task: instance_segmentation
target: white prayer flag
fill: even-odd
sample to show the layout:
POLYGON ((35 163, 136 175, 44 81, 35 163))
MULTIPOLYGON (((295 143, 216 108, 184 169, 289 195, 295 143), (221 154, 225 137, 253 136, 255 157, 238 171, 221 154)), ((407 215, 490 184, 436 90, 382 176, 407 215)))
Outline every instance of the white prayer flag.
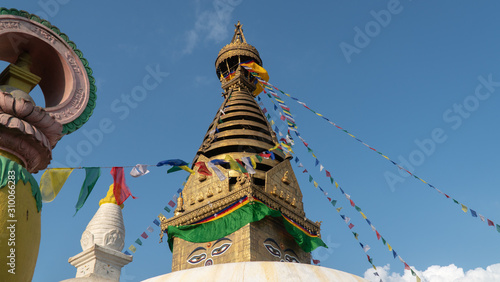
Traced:
POLYGON ((133 177, 138 177, 149 173, 150 172, 147 168, 147 165, 141 164, 136 164, 138 165, 134 166, 130 172, 130 175, 133 177))

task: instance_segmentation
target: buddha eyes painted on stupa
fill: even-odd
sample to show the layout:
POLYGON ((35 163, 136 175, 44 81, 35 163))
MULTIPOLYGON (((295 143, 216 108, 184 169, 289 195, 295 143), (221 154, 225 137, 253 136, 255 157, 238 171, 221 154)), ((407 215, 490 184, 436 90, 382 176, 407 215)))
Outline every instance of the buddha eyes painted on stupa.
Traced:
POLYGON ((194 265, 198 264, 204 261, 204 265, 206 266, 214 264, 213 258, 217 256, 223 255, 224 253, 228 251, 232 244, 232 240, 228 238, 221 238, 216 241, 212 244, 211 242, 207 243, 206 247, 198 247, 193 250, 188 256, 187 261, 189 264, 194 265))
POLYGON ((300 262, 297 258, 297 254, 293 250, 289 248, 284 250, 283 252, 284 256, 282 256, 282 252, 281 250, 283 246, 280 246, 275 240, 271 238, 267 238, 264 242, 263 244, 270 254, 275 257, 280 259, 281 262, 289 262, 300 263, 300 262))

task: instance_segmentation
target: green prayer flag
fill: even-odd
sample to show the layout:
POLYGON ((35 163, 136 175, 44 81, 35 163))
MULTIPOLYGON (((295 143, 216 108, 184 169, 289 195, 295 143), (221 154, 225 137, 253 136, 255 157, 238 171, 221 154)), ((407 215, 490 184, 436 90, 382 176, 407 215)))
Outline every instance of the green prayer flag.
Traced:
POLYGON ((356 205, 355 208, 358 212, 361 212, 362 211, 361 208, 356 205))
POLYGON ((165 206, 164 209, 165 210, 168 212, 170 212, 171 211, 169 207, 167 206, 165 206))
POLYGON ((334 182, 334 181, 333 177, 330 177, 331 183, 332 185, 334 182))
POLYGON ((311 148, 307 147, 308 151, 309 152, 313 152, 313 150, 311 148))
POLYGON ((336 200, 332 200, 331 203, 334 207, 335 206, 337 202, 336 200))
POLYGON ((182 170, 183 169, 178 166, 175 166, 171 167, 171 168, 167 170, 167 174, 170 173, 182 170))
POLYGON ((254 156, 258 159, 259 162, 263 162, 261 161, 263 160, 261 156, 257 154, 257 155, 254 156))
POLYGON ((141 246, 142 246, 142 242, 139 238, 135 240, 135 244, 136 243, 141 246))
POLYGON ((453 199, 453 200, 456 204, 460 204, 459 203, 457 200, 453 199))
POLYGON ((499 233, 500 233, 500 225, 496 224, 496 228, 499 233))
POLYGON ((78 211, 83 206, 94 187, 101 174, 101 171, 100 167, 85 167, 86 176, 83 184, 81 188, 78 200, 76 205, 76 209, 75 216, 78 211))
POLYGON ((381 237, 383 244, 386 245, 386 240, 382 237, 381 237))
POLYGON ((313 178, 310 174, 309 177, 309 182, 312 182, 313 178))

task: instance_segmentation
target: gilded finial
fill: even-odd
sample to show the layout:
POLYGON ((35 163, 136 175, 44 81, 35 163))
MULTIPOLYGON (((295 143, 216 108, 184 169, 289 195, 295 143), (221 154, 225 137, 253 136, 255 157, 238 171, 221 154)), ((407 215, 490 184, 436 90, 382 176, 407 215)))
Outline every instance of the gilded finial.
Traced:
POLYGON ((235 32, 232 39, 231 43, 239 43, 241 42, 246 43, 246 40, 244 36, 242 28, 242 25, 239 20, 237 24, 235 24, 235 32))

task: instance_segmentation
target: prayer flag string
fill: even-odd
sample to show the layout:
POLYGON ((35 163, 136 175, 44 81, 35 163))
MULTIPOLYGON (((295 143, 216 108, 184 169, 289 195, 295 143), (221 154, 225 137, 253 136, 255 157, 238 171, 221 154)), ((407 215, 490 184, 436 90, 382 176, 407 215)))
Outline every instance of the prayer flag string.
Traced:
MULTIPOLYGON (((288 93, 286 93, 275 86, 260 78, 254 74, 258 81, 260 83, 267 89, 274 89, 285 95, 300 104, 304 107, 318 116, 322 118, 335 127, 351 137, 379 155, 389 161, 399 169, 404 171, 414 178, 422 182, 427 185, 434 190, 438 192, 458 205, 461 210, 466 213, 470 210, 470 213, 472 217, 478 218, 482 221, 488 223, 488 226, 493 226, 500 234, 500 225, 495 223, 488 218, 486 222, 484 215, 478 214, 476 210, 470 208, 464 204, 458 201, 449 195, 443 192, 428 182, 414 174, 401 165, 394 161, 383 153, 372 147, 351 133, 320 113, 314 110, 309 107, 303 102, 288 93)), ((242 66, 252 74, 253 70, 247 66, 242 66)), ((278 96, 278 103, 282 102, 281 97, 278 96)), ((277 93, 275 97, 276 99, 277 93)))
MULTIPOLYGON (((335 187, 341 191, 349 201, 350 205, 358 211, 376 234, 378 240, 382 239, 382 241, 388 248, 395 258, 397 254, 390 244, 383 238, 375 227, 364 213, 360 207, 356 205, 349 195, 345 193, 343 189, 339 185, 333 178, 328 170, 326 170, 313 152, 306 140, 302 138, 298 130, 295 121, 293 125, 288 124, 289 128, 293 127, 295 133, 315 159, 315 166, 319 167, 320 173, 324 168, 326 174, 331 180, 332 184, 335 183, 335 187)), ((264 91, 268 96, 274 105, 273 97, 282 109, 288 109, 286 114, 293 117, 289 109, 284 102, 274 90, 265 84, 264 86, 265 90, 264 91), (266 91, 272 94, 271 95, 267 94, 266 91)), ((328 193, 322 189, 316 181, 313 181, 313 177, 309 173, 309 182, 312 182, 315 188, 319 188, 323 193, 327 199, 331 202, 333 207, 335 207, 337 200, 327 197, 328 193)), ((342 207, 336 209, 340 216, 350 229, 353 229, 355 225, 349 221, 352 220, 347 216, 341 213, 342 207)), ((400 256, 398 255, 399 260, 405 265, 405 269, 409 269, 411 272, 417 279, 418 282, 420 279, 416 274, 400 256)), ((369 246, 359 242, 360 247, 366 252, 371 248, 369 246)), ((304 166, 296 156, 295 162, 299 168, 304 166)), ((354 238, 359 241, 359 234, 353 231, 354 238)), ((368 261, 372 263, 372 258, 367 254, 368 261)), ((279 131, 275 133, 282 135, 277 126, 274 128, 279 131)), ((281 115, 280 111, 274 106, 275 112, 276 110, 281 115)), ((306 168, 303 172, 308 172, 306 168)), ((377 272, 373 273, 378 276, 377 272)), ((375 266, 372 264, 375 270, 376 270, 375 266)))

